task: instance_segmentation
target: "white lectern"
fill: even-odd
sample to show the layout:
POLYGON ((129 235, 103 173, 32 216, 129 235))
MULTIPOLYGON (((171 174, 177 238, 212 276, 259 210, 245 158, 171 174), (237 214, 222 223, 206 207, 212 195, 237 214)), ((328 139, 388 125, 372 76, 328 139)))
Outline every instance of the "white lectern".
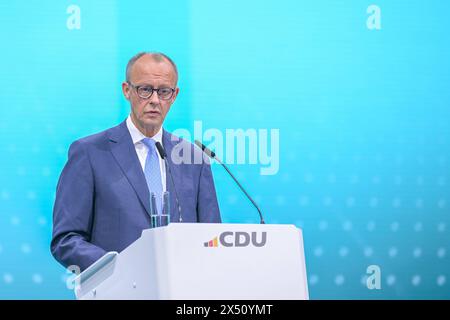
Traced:
POLYGON ((308 293, 302 231, 292 225, 245 224, 172 223, 167 226, 144 230, 141 237, 120 253, 111 252, 100 259, 78 276, 75 289, 76 299, 196 299, 207 300, 308 299, 308 293))

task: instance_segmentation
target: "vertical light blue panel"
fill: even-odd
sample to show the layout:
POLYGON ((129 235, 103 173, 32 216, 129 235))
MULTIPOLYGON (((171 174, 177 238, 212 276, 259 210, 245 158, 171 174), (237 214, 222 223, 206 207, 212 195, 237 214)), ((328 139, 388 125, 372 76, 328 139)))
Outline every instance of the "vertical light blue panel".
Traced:
POLYGON ((51 232, 53 199, 58 177, 66 158, 70 142, 82 136, 96 132, 117 122, 119 113, 117 86, 116 8, 105 1, 76 1, 81 11, 81 28, 72 30, 67 28, 67 19, 71 14, 66 11, 71 1, 7 2, 0 4, 2 50, 0 62, 3 75, 0 80, 2 91, 0 98, 1 163, 2 199, 0 203, 0 247, 0 298, 70 298, 74 295, 64 287, 64 269, 54 262, 49 250, 51 232))
MULTIPOLYGON (((220 2, 196 1, 191 14, 193 86, 194 119, 202 120, 204 128, 280 129, 280 170, 275 176, 261 176, 258 166, 236 165, 232 167, 259 201, 269 223, 295 223, 304 230, 311 298, 448 298, 449 261, 445 254, 448 250, 448 217, 449 95, 449 48, 447 16, 448 5, 437 1, 425 3, 418 1, 376 2, 381 10, 382 30, 369 30, 366 25, 368 3, 359 1, 346 2, 326 1, 313 2, 284 0, 275 2, 237 1, 220 2), (377 264, 382 270, 382 290, 369 290, 366 285, 366 267, 377 264)), ((214 167, 224 220, 258 222, 257 214, 220 167, 214 167)))
MULTIPOLYGON (((0 236, 0 298, 73 298, 73 293, 66 288, 67 273, 51 256, 49 247, 51 238, 52 210, 57 180, 67 157, 67 153, 70 143, 79 138, 108 128, 124 120, 129 111, 128 103, 122 98, 121 87, 128 59, 137 52, 144 50, 163 51, 180 63, 181 85, 187 88, 188 50, 188 30, 185 26, 186 10, 179 10, 175 15, 161 3, 151 3, 147 1, 84 1, 68 2, 41 1, 30 3, 4 3, 0 5, 1 23, 0 28, 6 51, 2 50, 0 62, 3 76, 0 80, 2 91, 0 98, 1 165, 0 236), (76 5, 80 11, 80 28, 71 29, 66 26, 73 16, 70 5, 76 5)), ((178 110, 171 113, 169 126, 189 122, 188 89, 176 103, 178 110)))

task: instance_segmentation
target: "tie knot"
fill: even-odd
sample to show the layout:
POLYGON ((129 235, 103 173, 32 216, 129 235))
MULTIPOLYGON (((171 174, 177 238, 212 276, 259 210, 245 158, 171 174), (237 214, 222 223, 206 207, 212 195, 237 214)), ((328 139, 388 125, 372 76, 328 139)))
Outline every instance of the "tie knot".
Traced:
POLYGON ((142 139, 142 142, 151 150, 155 149, 155 142, 156 144, 155 140, 154 140, 150 138, 146 138, 142 139))

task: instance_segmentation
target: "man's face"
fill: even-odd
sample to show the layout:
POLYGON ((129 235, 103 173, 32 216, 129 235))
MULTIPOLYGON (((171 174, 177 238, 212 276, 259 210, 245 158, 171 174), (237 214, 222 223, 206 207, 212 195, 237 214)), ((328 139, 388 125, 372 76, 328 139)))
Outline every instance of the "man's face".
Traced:
MULTIPOLYGON (((131 117, 134 123, 140 131, 147 135, 153 136, 160 129, 167 114, 179 91, 178 86, 172 96, 169 100, 162 100, 155 90, 150 98, 145 99, 140 97, 137 93, 136 88, 131 86, 126 81, 122 85, 122 89, 125 96, 130 102, 131 108, 131 117)), ((130 82, 135 86, 148 86, 156 89, 161 88, 175 88, 176 84, 176 77, 175 72, 171 64, 167 60, 159 61, 155 61, 150 55, 144 55, 137 60, 131 68, 130 77, 130 82)))

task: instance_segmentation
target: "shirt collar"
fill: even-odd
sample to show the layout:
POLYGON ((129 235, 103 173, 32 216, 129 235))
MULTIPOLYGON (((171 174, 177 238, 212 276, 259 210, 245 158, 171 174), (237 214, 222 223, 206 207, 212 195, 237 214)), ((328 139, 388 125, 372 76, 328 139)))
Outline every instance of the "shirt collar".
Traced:
MULTIPOLYGON (((134 144, 141 143, 142 140, 147 137, 134 125, 134 124, 131 119, 131 118, 130 114, 127 118, 126 123, 128 129, 130 133, 133 143, 134 144)), ((156 142, 160 142, 162 145, 162 126, 159 131, 152 137, 149 138, 152 138, 156 142)))

